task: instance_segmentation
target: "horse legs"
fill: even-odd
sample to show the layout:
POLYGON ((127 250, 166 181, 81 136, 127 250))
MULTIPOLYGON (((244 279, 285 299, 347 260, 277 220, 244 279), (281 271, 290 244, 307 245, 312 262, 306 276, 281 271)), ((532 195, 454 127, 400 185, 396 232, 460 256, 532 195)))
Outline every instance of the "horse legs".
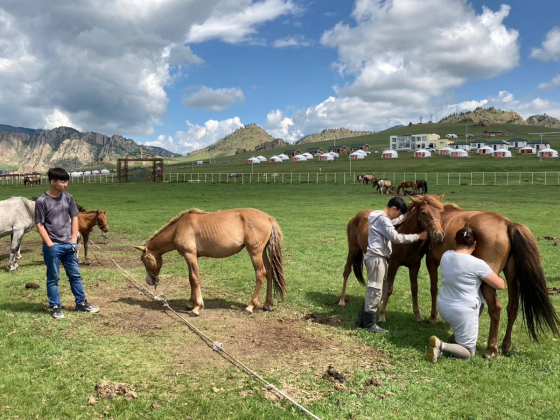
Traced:
POLYGON ((267 286, 266 300, 263 306, 263 310, 268 311, 273 310, 271 308, 274 304, 272 297, 272 291, 273 287, 272 280, 272 269, 270 261, 266 252, 266 247, 262 253, 265 270, 266 270, 267 286))
POLYGON ((416 318, 417 322, 422 323, 427 322, 421 314, 418 304, 418 275, 420 268, 420 261, 416 265, 409 267, 409 275, 413 304, 413 312, 416 318))
POLYGON ((189 280, 191 288, 191 297, 187 305, 187 309, 192 309, 192 313, 197 316, 201 315, 199 310, 204 308, 204 303, 201 295, 198 264, 196 253, 186 253, 184 257, 187 263, 189 270, 189 280))
POLYGON ((495 289, 485 283, 483 283, 481 287, 481 291, 488 305, 488 311, 491 319, 489 335, 487 347, 482 356, 487 359, 499 357, 497 342, 498 331, 502 306, 498 299, 495 289))
MULTIPOLYGON (((22 258, 21 251, 21 243, 20 246, 17 251, 15 258, 17 260, 21 259, 22 258)), ((13 232, 12 232, 10 241, 13 241, 13 236, 14 236, 13 232)))
POLYGON ((515 280, 515 266, 513 257, 510 257, 507 262, 504 271, 508 286, 508 303, 507 308, 508 318, 508 322, 505 336, 502 342, 501 350, 504 355, 510 351, 512 344, 512 340, 511 338, 513 325, 516 319, 518 311, 519 291, 517 283, 515 280))
POLYGON ((21 244, 24 232, 23 230, 14 230, 12 233, 12 237, 10 249, 10 254, 7 266, 10 272, 16 271, 19 266, 16 261, 17 256, 20 251, 21 244))
POLYGON ((431 314, 428 320, 432 324, 436 323, 438 314, 437 307, 438 285, 438 272, 439 262, 429 253, 426 258, 426 265, 429 273, 430 281, 430 288, 432 304, 431 314))
POLYGON ((386 323, 386 312, 389 299, 393 291, 394 286, 394 282, 399 266, 395 264, 389 264, 387 271, 387 278, 388 288, 379 311, 379 315, 378 322, 381 323, 386 323))
POLYGON ((84 235, 83 237, 84 255, 84 265, 88 265, 90 264, 88 258, 88 247, 89 235, 84 235))
POLYGON ((339 303, 338 303, 341 308, 345 308, 346 295, 346 291, 348 279, 352 271, 353 262, 356 254, 362 251, 357 247, 351 247, 348 252, 347 259, 344 269, 343 276, 343 288, 340 296, 339 303))
POLYGON ((266 272, 262 256, 262 251, 258 252, 248 250, 252 261, 255 272, 256 278, 256 284, 252 300, 245 310, 246 314, 252 314, 254 309, 258 309, 259 305, 259 296, 263 283, 266 272))

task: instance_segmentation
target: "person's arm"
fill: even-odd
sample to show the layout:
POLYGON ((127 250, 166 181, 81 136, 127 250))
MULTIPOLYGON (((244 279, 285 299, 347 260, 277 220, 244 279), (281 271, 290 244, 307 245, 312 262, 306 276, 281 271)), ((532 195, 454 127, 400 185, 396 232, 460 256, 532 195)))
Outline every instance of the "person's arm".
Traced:
POLYGON ((497 290, 501 290, 505 289, 505 281, 494 272, 492 272, 492 273, 482 279, 482 282, 483 281, 492 287, 497 290))
POLYGON ((37 223, 36 225, 39 233, 43 241, 48 247, 52 247, 54 244, 52 240, 50 238, 43 224, 41 223, 37 223))
POLYGON ((77 216, 71 218, 71 243, 77 243, 77 240, 79 228, 79 221, 77 216))
POLYGON ((391 223, 387 218, 383 217, 377 225, 381 234, 391 241, 392 243, 401 244, 406 244, 415 242, 421 239, 418 234, 399 234, 391 223))

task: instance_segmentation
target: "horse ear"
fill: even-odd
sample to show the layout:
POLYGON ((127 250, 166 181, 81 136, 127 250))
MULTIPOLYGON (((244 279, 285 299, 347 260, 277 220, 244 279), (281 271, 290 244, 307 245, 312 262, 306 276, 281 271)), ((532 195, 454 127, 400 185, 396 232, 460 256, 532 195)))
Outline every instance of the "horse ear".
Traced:
POLYGON ((439 201, 443 202, 443 198, 445 197, 445 194, 443 194, 437 197, 439 200, 439 201))
POLYGON ((143 252, 147 249, 146 248, 145 246, 134 246, 134 248, 143 252))
POLYGON ((423 201, 419 198, 417 198, 410 196, 409 197, 410 199, 413 203, 417 204, 419 204, 423 201))

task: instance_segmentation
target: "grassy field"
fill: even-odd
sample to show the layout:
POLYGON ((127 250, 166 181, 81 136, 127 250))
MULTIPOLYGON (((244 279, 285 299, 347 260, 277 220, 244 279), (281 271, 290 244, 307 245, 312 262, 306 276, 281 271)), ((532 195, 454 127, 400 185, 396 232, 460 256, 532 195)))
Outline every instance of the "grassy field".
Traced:
MULTIPOLYGON (((377 336, 354 329, 353 322, 365 292, 351 276, 347 309, 341 311, 337 305, 346 253, 345 223, 362 208, 381 208, 387 199, 373 194, 370 188, 341 184, 275 185, 165 183, 161 184, 71 184, 69 191, 83 207, 108 209, 109 243, 101 247, 141 282, 145 272, 134 248, 178 213, 193 206, 210 211, 240 207, 256 207, 276 217, 284 232, 284 261, 289 290, 286 301, 278 304, 273 312, 258 311, 251 317, 242 312, 254 288, 254 274, 246 251, 225 260, 200 260, 202 291, 206 306, 200 317, 189 320, 213 339, 223 342, 226 349, 322 418, 557 418, 560 402, 558 393, 560 354, 557 338, 544 336, 539 345, 529 340, 520 318, 514 326, 512 355, 489 361, 480 357, 487 340, 489 317, 483 313, 476 357, 465 362, 444 357, 436 366, 424 360, 429 335, 447 336, 451 329, 440 320, 434 325, 418 325, 412 313, 407 271, 399 271, 387 316, 389 335, 377 336), (330 365, 345 374, 347 381, 340 385, 323 377, 330 365), (366 384, 373 379, 379 386, 366 384)), ((306 418, 303 414, 263 389, 261 385, 228 364, 187 329, 162 311, 162 305, 139 293, 102 252, 92 247, 91 266, 81 266, 87 298, 102 309, 95 315, 73 313, 73 299, 64 275, 60 287, 66 319, 53 321, 46 310, 45 274, 38 233, 26 234, 18 273, 0 272, 0 281, 4 287, 0 300, 0 418, 148 418, 269 419, 306 418), (138 396, 128 401, 122 396, 111 399, 99 399, 94 387, 103 379, 125 383, 134 388, 138 396), (38 290, 24 288, 29 281, 41 285, 38 290)), ((447 193, 446 200, 464 207, 497 211, 530 227, 535 237, 560 236, 556 222, 560 217, 556 188, 434 187, 431 193, 447 193)), ((171 305, 183 311, 189 294, 186 265, 178 253, 165 254, 161 286, 171 305)), ((549 286, 560 287, 560 248, 545 239, 538 242, 549 286)), ((429 312, 429 278, 424 267, 420 274, 420 308, 425 315, 429 312)), ((38 195, 44 188, 1 187, 0 198, 38 195)), ((7 237, 0 241, 2 265, 7 261, 9 247, 7 237)), ((556 309, 560 312, 560 295, 550 296, 556 309)), ((500 332, 503 337, 507 315, 504 308, 500 332)), ((507 303, 507 292, 500 292, 501 303, 507 303)), ((101 242, 98 229, 91 239, 101 242)))

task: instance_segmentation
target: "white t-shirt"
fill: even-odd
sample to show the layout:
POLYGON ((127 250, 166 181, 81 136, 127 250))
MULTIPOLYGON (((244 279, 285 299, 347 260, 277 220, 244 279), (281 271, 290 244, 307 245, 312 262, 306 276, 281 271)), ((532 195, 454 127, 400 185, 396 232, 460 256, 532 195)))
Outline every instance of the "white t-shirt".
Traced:
POLYGON ((469 254, 461 254, 451 250, 444 253, 441 259, 441 290, 438 300, 443 300, 448 304, 455 305, 477 305, 479 296, 479 290, 483 279, 494 272, 486 262, 469 254))

